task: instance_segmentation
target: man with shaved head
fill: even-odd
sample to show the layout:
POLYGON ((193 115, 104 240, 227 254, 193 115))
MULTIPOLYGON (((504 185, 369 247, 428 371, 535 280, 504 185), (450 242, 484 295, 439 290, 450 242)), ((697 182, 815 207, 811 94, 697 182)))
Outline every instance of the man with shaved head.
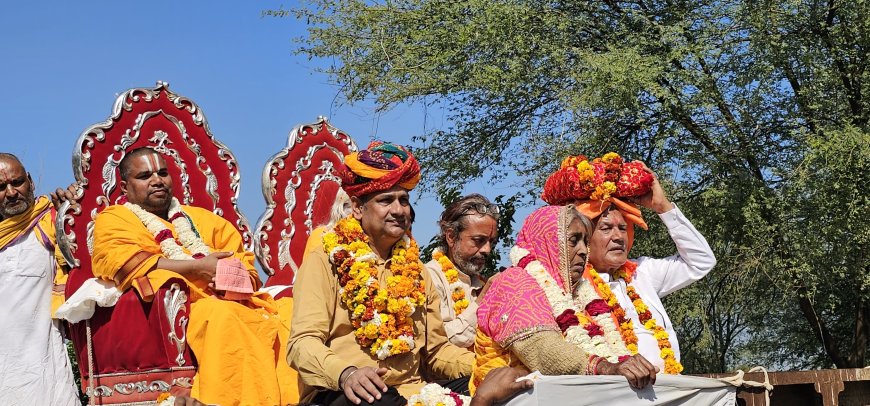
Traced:
POLYGON ((276 304, 269 295, 256 292, 262 283, 253 264, 253 254, 245 250, 241 234, 229 221, 204 208, 181 205, 173 195, 173 181, 163 156, 150 147, 129 151, 119 164, 122 201, 103 210, 95 219, 92 266, 95 277, 113 281, 122 290, 134 289, 145 302, 152 301, 157 290, 173 279, 182 279, 188 287, 191 304, 186 338, 199 363, 191 394, 196 399, 209 404, 295 404, 295 399, 286 399, 288 379, 282 374, 289 371, 280 356, 280 333, 289 334, 278 316, 276 304))
POLYGON ((45 196, 34 199, 34 186, 30 175, 16 156, 8 153, 0 153, 0 299, 3 309, 0 316, 0 404, 79 405, 78 391, 75 385, 66 349, 60 331, 60 322, 53 319, 54 311, 63 300, 63 285, 65 278, 55 247, 54 209, 49 198, 45 196))

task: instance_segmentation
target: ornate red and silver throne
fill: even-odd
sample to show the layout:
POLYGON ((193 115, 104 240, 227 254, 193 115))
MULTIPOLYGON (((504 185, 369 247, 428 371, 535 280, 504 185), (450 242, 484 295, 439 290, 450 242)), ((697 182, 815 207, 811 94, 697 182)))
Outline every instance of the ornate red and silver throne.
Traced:
MULTIPOLYGON (((200 108, 193 102, 170 91, 166 83, 158 82, 154 89, 130 89, 118 97, 107 120, 87 128, 77 140, 73 152, 73 172, 80 187, 74 203, 68 202, 63 205, 57 218, 57 234, 62 253, 72 268, 66 287, 67 299, 93 276, 91 265, 94 219, 101 210, 116 202, 120 196, 119 162, 127 152, 148 145, 164 155, 173 180, 174 194, 182 203, 207 208, 236 225, 249 249, 253 241, 249 224, 237 207, 240 177, 236 159, 228 148, 214 138, 200 108)), ((186 329, 189 312, 186 284, 179 279, 169 281, 157 291, 152 302, 144 302, 133 289, 127 290, 113 307, 97 307, 92 318, 69 326, 81 372, 83 388, 95 404, 152 404, 159 394, 175 388, 190 388, 198 365, 186 343, 186 329)))
POLYGON ((319 117, 315 123, 296 127, 288 135, 288 145, 267 161, 262 174, 262 189, 267 208, 255 227, 254 251, 264 271, 270 276, 265 285, 271 289, 275 298, 292 297, 292 289, 298 269, 301 264, 305 246, 312 229, 328 223, 332 206, 342 182, 336 172, 338 166, 343 164, 344 156, 357 150, 355 143, 347 134, 329 124, 325 117, 319 117))

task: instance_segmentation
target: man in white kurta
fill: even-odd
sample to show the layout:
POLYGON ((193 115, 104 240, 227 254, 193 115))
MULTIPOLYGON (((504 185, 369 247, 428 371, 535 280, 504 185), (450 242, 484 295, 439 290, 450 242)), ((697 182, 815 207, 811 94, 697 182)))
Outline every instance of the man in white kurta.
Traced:
POLYGON ((52 297, 57 271, 54 250, 50 203, 45 196, 34 202, 32 181, 17 158, 8 154, 0 154, 0 304, 3 310, 0 314, 0 405, 80 405, 67 352, 59 328, 60 322, 52 319, 52 297))
MULTIPOLYGON (((715 257, 705 238, 701 235, 674 204, 671 210, 659 214, 676 246, 679 254, 661 259, 646 257, 631 260, 638 264, 635 280, 631 283, 648 306, 653 317, 667 332, 677 360, 680 360, 680 347, 674 327, 660 298, 680 289, 704 277, 716 263, 715 257)), ((633 321, 634 331, 638 338, 638 351, 650 362, 664 371, 664 361, 659 355, 660 350, 657 341, 650 330, 644 327, 626 291, 625 281, 621 279, 614 281, 607 272, 601 272, 600 276, 607 283, 629 318, 633 321)))
POLYGON ((442 214, 439 224, 440 229, 439 246, 433 254, 433 259, 425 265, 431 277, 433 287, 441 298, 440 312, 449 342, 457 346, 470 349, 474 343, 477 327, 477 294, 484 284, 480 276, 497 238, 498 208, 482 195, 470 194, 450 204, 442 214))

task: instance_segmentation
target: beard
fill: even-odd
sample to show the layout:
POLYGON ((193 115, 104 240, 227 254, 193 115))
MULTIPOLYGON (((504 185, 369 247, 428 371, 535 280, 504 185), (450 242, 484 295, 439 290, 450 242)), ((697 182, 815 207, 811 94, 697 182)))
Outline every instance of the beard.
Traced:
POLYGON ((33 205, 34 199, 32 188, 29 192, 24 194, 13 203, 3 202, 2 206, 0 206, 0 218, 9 218, 24 213, 33 205))
POLYGON ((466 259, 464 259, 457 256, 453 261, 454 265, 461 271, 467 274, 472 275, 480 275, 480 273, 486 265, 486 257, 482 255, 478 254, 466 259))

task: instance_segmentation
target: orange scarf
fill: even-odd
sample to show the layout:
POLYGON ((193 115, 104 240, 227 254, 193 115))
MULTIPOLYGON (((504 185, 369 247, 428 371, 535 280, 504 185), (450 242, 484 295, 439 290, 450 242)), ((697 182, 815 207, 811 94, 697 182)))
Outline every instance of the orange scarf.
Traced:
POLYGON ((630 251, 633 244, 634 234, 634 224, 639 226, 646 231, 649 228, 643 219, 641 212, 637 205, 626 202, 615 197, 611 197, 606 201, 587 199, 575 202, 575 206, 580 213, 586 216, 593 221, 603 213, 612 203, 621 212, 628 226, 627 231, 626 252, 630 251))

